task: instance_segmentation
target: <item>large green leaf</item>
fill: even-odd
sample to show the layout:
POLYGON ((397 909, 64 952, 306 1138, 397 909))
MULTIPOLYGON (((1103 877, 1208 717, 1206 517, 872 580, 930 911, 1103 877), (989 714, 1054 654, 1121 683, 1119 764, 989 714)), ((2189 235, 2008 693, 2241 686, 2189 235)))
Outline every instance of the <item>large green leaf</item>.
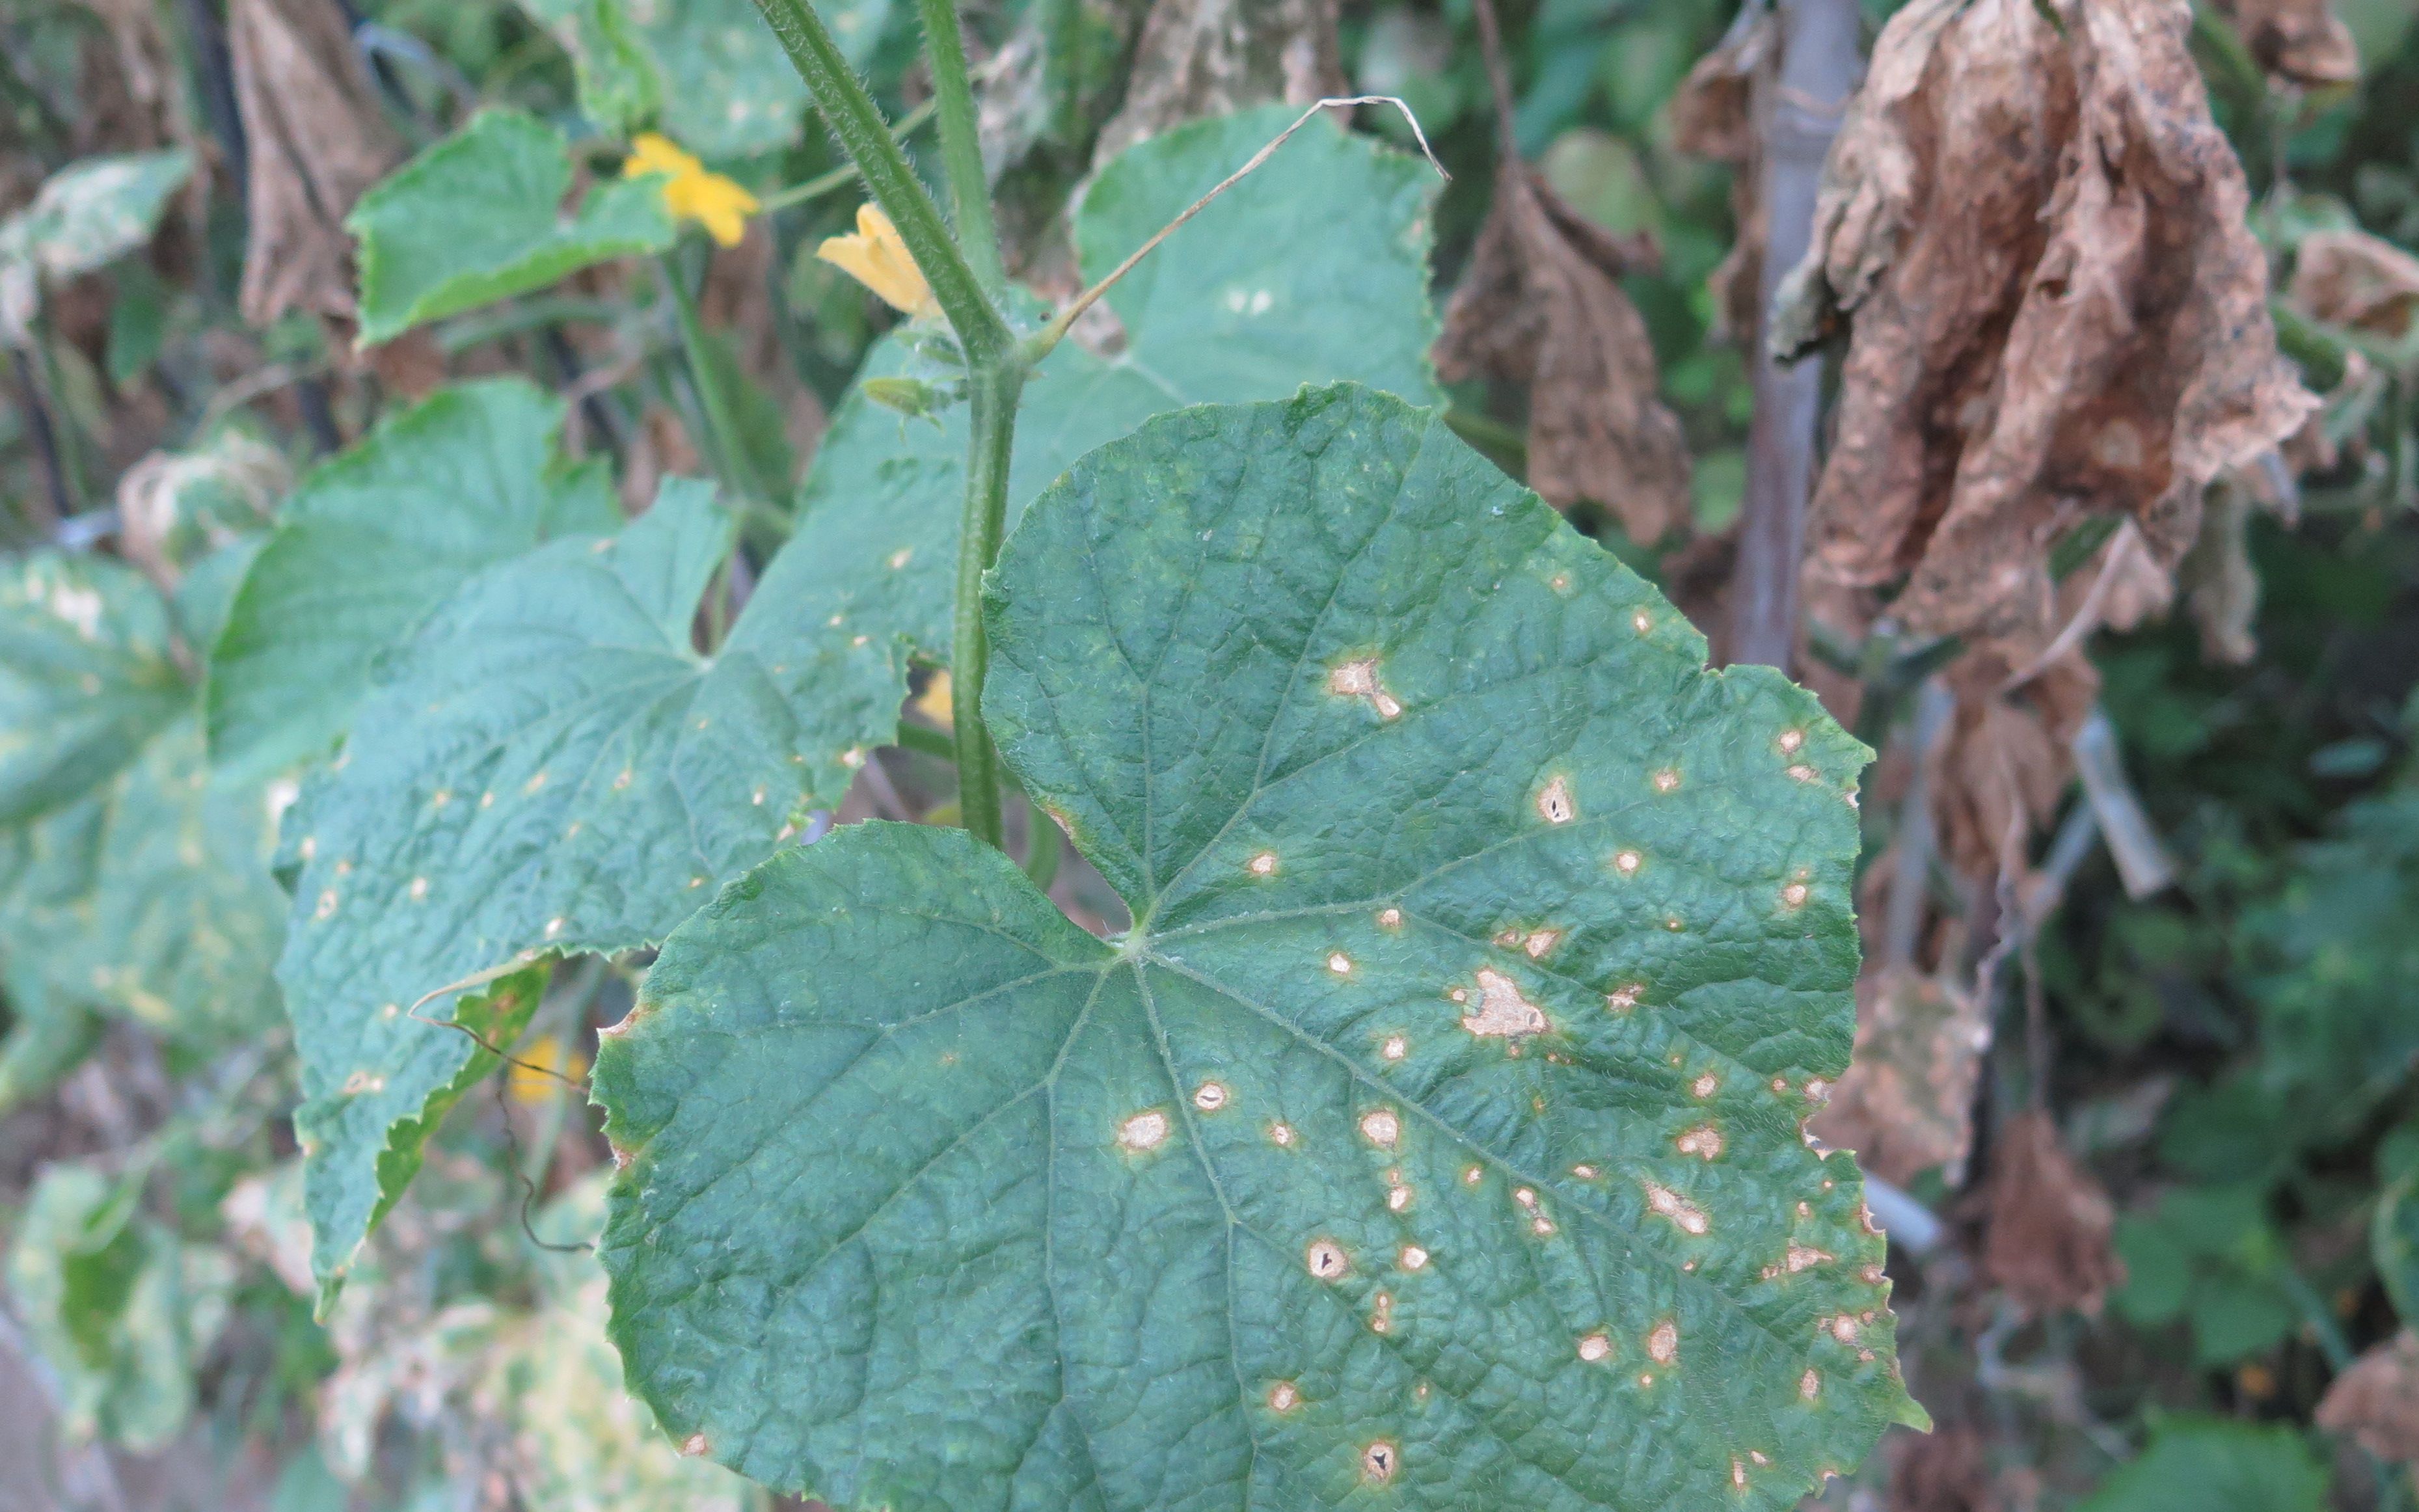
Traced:
MULTIPOLYGON (((422 995, 521 958, 552 951, 612 951, 655 942, 707 899, 715 886, 761 860, 792 831, 810 779, 794 718, 795 685, 815 667, 780 660, 774 610, 751 616, 711 661, 691 649, 691 615, 732 540, 732 524, 701 484, 674 480, 651 511, 613 538, 559 540, 473 579, 392 657, 385 685, 363 704, 340 763, 311 779, 286 825, 288 858, 300 869, 286 951, 278 967, 302 1055, 309 1189, 320 1276, 331 1284, 413 1168, 439 1095, 480 1069, 469 1039, 405 1013, 422 995)), ((442 1017, 442 997, 421 1011, 442 1017)))
POLYGON ((171 196, 191 176, 193 156, 181 147, 163 151, 94 157, 79 161, 45 180, 31 205, 0 223, 0 340, 15 345, 26 341, 43 279, 64 277, 98 269, 149 239, 171 196))
POLYGON ((568 466, 555 453, 565 407, 520 379, 484 380, 441 391, 378 427, 369 438, 311 472, 284 509, 276 530, 248 573, 212 655, 207 700, 212 756, 245 770, 272 769, 322 752, 342 733, 370 680, 374 661, 472 574, 556 535, 612 530, 620 517, 604 465, 568 466))
POLYGON ((2291 1427, 2182 1416, 2160 1424, 2146 1453, 2112 1473, 2082 1505, 2082 1512, 2319 1512, 2325 1504, 2328 1477, 2299 1432, 2291 1427))
POLYGON ((672 934, 594 1075, 621 1169, 601 1249, 629 1380, 676 1438, 769 1485, 896 1511, 1344 1506, 1380 1488, 1394 1505, 1441 1508, 1786 1507, 1916 1409, 1898 1381, 1881 1255, 1851 1159, 1809 1149, 1800 1128, 1850 1053, 1857 744, 1774 671, 1703 670, 1704 642, 1663 599, 1418 409, 1347 384, 1282 403, 1183 410, 1093 454, 1035 505, 994 572, 986 612, 996 650, 986 712, 1007 759, 1132 905, 1134 931, 1104 945, 1068 923, 1005 856, 955 831, 871 824, 775 856, 672 934))
POLYGON ((148 739, 186 706, 191 694, 174 657, 172 621, 157 591, 135 571, 110 561, 44 552, 0 565, 0 827, 21 825, 92 793, 134 761, 148 739))
MULTIPOLYGON (((1436 332, 1425 288, 1431 176, 1414 161, 1320 121, 1314 121, 1256 174, 1204 210, 1106 297, 1126 331, 1123 353, 1104 359, 1071 339, 1061 344, 1025 389, 1009 499, 1009 522, 1078 456, 1161 412, 1192 403, 1286 398, 1304 384, 1356 379, 1425 403, 1436 395, 1425 352, 1436 332)), ((818 449, 800 499, 800 529, 768 571, 760 594, 793 606, 837 676, 809 694, 819 754, 889 741, 910 653, 948 656, 966 435, 963 406, 933 427, 871 403, 860 388, 844 401, 818 449), (863 642, 882 654, 848 659, 836 653, 863 642)), ((1104 273, 1280 130, 1292 114, 1280 107, 1193 124, 1129 149, 1100 174, 1074 222, 1086 277, 1104 273)), ((920 370, 907 347, 894 338, 868 360, 870 378, 920 370)))
POLYGON ((173 1234, 133 1214, 124 1188, 90 1167, 58 1164, 48 1168, 28 1199, 7 1268, 7 1280, 31 1338, 58 1381, 65 1427, 73 1437, 100 1435, 139 1450, 157 1448, 174 1437, 191 1412, 199 1361, 224 1319, 234 1267, 223 1251, 181 1243, 173 1234))
POLYGON ((674 229, 657 182, 609 179, 590 189, 576 214, 565 217, 559 209, 574 175, 568 148, 562 132, 517 110, 485 109, 455 134, 432 146, 361 197, 345 224, 360 239, 361 343, 383 342, 413 326, 550 285, 578 268, 621 256, 659 251, 672 243, 674 229))

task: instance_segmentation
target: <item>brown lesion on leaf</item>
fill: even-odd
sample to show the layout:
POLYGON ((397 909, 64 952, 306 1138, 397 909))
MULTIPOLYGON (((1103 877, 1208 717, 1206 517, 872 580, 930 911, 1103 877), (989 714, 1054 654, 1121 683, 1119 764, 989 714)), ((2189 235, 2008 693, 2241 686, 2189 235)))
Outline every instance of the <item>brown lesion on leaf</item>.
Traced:
POLYGON ((1475 1010, 1465 1013, 1459 1022, 1464 1029, 1476 1037, 1513 1037, 1541 1033, 1548 1026, 1543 1011, 1522 995, 1517 981, 1490 968, 1482 967, 1475 976, 1481 1002, 1475 1010))
POLYGON ((1333 1239, 1319 1238, 1310 1242, 1305 1249, 1305 1267, 1312 1277, 1322 1282, 1333 1282, 1342 1278, 1349 1270, 1349 1259, 1342 1245, 1333 1239))
POLYGON ((1402 714, 1403 706, 1380 681, 1378 657, 1368 656, 1347 661, 1331 669, 1326 687, 1332 695, 1365 701, 1382 720, 1392 721, 1402 714))
POLYGON ((1571 823, 1578 815, 1569 780, 1564 776, 1556 775, 1541 789, 1534 801, 1539 815, 1550 825, 1558 825, 1571 823))

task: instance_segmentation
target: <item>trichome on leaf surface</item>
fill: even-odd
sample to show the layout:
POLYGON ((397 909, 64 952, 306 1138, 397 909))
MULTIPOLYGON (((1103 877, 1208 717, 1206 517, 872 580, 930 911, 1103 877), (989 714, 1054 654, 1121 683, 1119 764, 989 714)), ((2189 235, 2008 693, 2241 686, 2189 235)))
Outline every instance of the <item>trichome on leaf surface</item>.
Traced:
POLYGON ((950 2, 234 0, 225 8, 33 0, 0 25, 0 329, 12 385, 0 444, 0 1425, 2 1492, 65 1506, 864 1509, 1974 1507, 2407 1507, 2418 1440, 2419 1135, 2411 1122, 2413 644, 2419 29, 2364 0, 1871 3, 1635 7, 1104 0, 959 10, 950 2), (1703 625, 1795 601, 1789 665, 1710 667, 1703 625), (1805 83, 1862 53, 1870 71, 1836 109, 1805 83))

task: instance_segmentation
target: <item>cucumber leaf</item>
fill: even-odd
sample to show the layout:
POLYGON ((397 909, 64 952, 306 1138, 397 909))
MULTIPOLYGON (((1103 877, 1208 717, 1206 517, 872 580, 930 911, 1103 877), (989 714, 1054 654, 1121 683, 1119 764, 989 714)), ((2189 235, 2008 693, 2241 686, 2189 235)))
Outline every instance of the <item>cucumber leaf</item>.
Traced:
POLYGON ((570 466, 556 452, 566 407, 521 379, 504 378, 441 389, 308 475, 282 511, 275 530, 246 575, 211 656, 206 701, 213 759, 247 771, 273 769, 324 752, 344 731, 379 656, 473 573, 555 536, 613 530, 621 516, 603 463, 570 466))
MULTIPOLYGON (((471 1040, 407 1012, 423 996, 527 957, 652 945, 713 895, 715 886, 765 857, 802 820, 811 768, 799 751, 794 687, 814 666, 780 660, 779 605, 761 595, 718 655, 709 659, 692 649, 690 627, 701 593, 730 549, 735 527, 702 483, 672 479, 651 510, 614 537, 557 540, 473 579, 387 661, 383 685, 363 702, 342 759, 310 779, 285 825, 285 862, 298 872, 287 946, 278 967, 303 1066, 306 1181, 319 1276, 330 1289, 412 1171, 440 1106, 485 1068, 471 1040)), ((419 1013, 441 1021, 448 1002, 441 995, 419 1013)))
POLYGON ((1036 502, 990 579, 988 720, 1008 762, 1132 905, 1132 933, 1103 944, 1071 925, 1005 856, 959 832, 873 823, 775 856, 674 933, 594 1070, 619 1170, 600 1249, 628 1380, 675 1438, 762 1482, 847 1506, 1131 1509, 1341 1506, 1372 1490, 1407 1508, 1785 1508, 1863 1454, 1887 1423, 1924 1421, 1897 1377, 1882 1257, 1850 1157, 1809 1149, 1801 1126, 1849 1058, 1857 944, 1851 910, 1860 747, 1769 668, 1706 671, 1703 639, 1648 586, 1417 408, 1343 384, 1280 403, 1185 409, 1093 453, 1036 502))
MULTIPOLYGON (((1105 298, 1125 327, 1123 352, 1105 359, 1072 339, 1061 343, 1025 388, 1008 504, 1011 527, 1029 501, 1079 456, 1156 414, 1190 404, 1286 398, 1304 384, 1354 378, 1424 403, 1437 397, 1425 353, 1437 332, 1425 291, 1431 176, 1424 165, 1321 120, 1314 120, 1265 166, 1189 223, 1105 298)), ((860 381, 820 444, 801 494, 799 529, 768 570, 760 594, 791 606, 842 677, 825 686, 806 711, 819 756, 890 742, 910 654, 947 658, 967 434, 962 406, 933 424, 912 423, 870 398, 860 381), (848 658, 840 653, 868 642, 883 655, 848 658)), ((1099 175, 1075 219, 1074 233, 1086 278, 1100 277, 1259 147, 1297 114, 1278 107, 1193 124, 1128 149, 1099 175)), ((894 336, 868 360, 866 378, 877 381, 920 369, 903 340, 894 336)))
POLYGON ((73 803, 107 782, 137 759, 147 741, 188 705, 190 692, 173 650, 174 624, 157 590, 135 571, 110 560, 40 552, 0 566, 0 826, 15 826, 73 803))
POLYGON ((360 345, 376 345, 421 324, 548 285, 579 268, 625 255, 653 253, 670 246, 675 232, 657 182, 609 178, 590 188, 575 214, 559 210, 574 177, 569 149, 561 131, 517 110, 492 108, 481 111, 461 130, 428 147, 362 196, 345 224, 360 243, 360 345))

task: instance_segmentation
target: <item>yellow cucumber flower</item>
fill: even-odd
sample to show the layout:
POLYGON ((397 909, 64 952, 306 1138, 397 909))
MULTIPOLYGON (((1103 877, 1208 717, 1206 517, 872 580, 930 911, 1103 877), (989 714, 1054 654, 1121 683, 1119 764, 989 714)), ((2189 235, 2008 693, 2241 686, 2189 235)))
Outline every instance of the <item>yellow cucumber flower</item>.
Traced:
POLYGON ((913 316, 933 316, 940 310, 929 285, 890 219, 876 206, 868 202, 856 212, 857 232, 824 239, 818 248, 817 256, 849 273, 894 307, 913 316))
POLYGON ((663 192, 667 209, 676 218, 699 222, 719 246, 734 246, 743 239, 746 220, 761 207, 757 196, 731 178, 706 169, 700 160, 659 133, 646 132, 635 137, 632 153, 624 166, 624 178, 656 174, 664 177, 663 192))

